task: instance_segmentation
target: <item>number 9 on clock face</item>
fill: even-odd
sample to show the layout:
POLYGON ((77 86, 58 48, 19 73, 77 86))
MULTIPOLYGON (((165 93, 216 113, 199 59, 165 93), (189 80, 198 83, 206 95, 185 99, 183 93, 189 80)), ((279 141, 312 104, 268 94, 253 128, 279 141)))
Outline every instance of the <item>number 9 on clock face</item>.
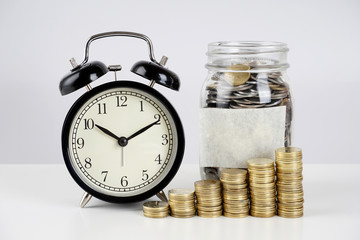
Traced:
POLYGON ((179 117, 170 103, 158 92, 152 88, 139 83, 127 81, 117 81, 102 85, 87 92, 72 106, 65 120, 62 133, 62 148, 66 165, 74 180, 88 193, 102 200, 119 203, 133 201, 139 201, 150 197, 162 190, 171 180, 175 175, 181 163, 184 151, 184 133, 179 117))

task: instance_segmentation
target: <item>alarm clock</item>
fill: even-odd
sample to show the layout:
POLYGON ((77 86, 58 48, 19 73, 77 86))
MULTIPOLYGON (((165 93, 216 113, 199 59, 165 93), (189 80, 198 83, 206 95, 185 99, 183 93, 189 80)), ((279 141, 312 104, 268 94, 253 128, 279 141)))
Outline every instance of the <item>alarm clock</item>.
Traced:
POLYGON ((158 84, 174 90, 179 91, 180 81, 175 73, 164 67, 167 58, 163 57, 160 62, 155 60, 152 42, 148 37, 142 34, 131 32, 105 32, 90 37, 86 44, 84 61, 78 66, 74 59, 69 60, 74 68, 62 78, 59 86, 62 96, 71 93, 86 86, 87 90, 72 106, 65 119, 62 130, 62 152, 66 167, 74 180, 85 192, 79 206, 84 207, 92 196, 105 201, 115 203, 122 203, 140 201, 156 195, 162 200, 167 200, 163 190, 173 178, 179 169, 183 157, 185 145, 184 133, 181 121, 175 109, 163 95, 153 88, 154 84, 158 84), (149 80, 151 84, 147 85, 133 81, 117 79, 116 72, 122 70, 120 65, 107 66, 99 61, 88 62, 90 45, 92 41, 103 38, 113 36, 138 38, 146 41, 149 48, 149 55, 150 61, 140 61, 134 64, 130 71, 149 80), (110 71, 115 71, 115 80, 92 88, 90 84, 110 71))

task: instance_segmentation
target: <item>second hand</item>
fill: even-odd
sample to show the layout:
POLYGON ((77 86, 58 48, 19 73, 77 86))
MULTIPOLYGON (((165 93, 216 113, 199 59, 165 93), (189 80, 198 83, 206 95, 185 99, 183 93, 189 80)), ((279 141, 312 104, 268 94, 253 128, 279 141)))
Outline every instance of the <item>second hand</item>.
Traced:
POLYGON ((121 147, 121 167, 124 167, 124 161, 125 163, 124 158, 124 147, 121 147))

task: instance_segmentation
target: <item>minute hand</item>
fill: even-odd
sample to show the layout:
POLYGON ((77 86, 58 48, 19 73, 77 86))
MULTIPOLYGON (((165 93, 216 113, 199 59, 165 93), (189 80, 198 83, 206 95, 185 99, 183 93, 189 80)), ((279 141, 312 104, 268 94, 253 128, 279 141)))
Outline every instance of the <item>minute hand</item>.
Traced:
POLYGON ((161 121, 159 120, 158 120, 154 122, 139 130, 127 138, 127 140, 129 140, 140 134, 144 132, 153 126, 159 123, 161 121))

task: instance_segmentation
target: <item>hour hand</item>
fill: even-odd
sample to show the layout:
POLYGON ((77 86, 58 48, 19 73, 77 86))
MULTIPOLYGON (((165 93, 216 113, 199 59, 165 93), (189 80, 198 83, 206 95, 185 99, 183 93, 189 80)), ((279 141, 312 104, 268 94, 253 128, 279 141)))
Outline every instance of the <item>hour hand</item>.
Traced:
POLYGON ((107 129, 103 127, 96 124, 94 125, 101 130, 101 131, 117 140, 121 139, 118 137, 113 133, 107 129))

